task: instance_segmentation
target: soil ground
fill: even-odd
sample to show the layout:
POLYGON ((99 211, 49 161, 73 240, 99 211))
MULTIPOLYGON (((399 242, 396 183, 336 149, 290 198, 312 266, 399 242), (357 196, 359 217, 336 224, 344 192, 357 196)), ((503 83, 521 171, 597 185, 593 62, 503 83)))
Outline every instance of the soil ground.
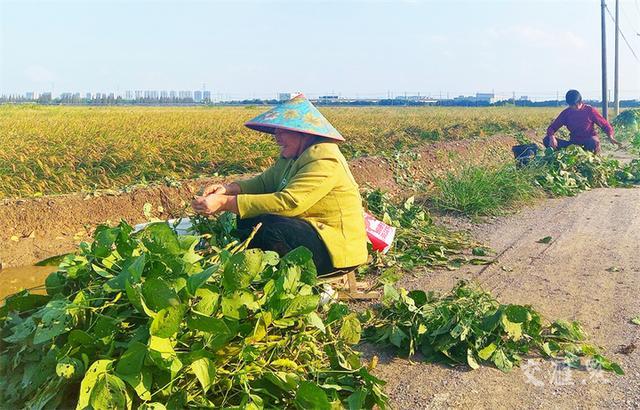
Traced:
POLYGON ((376 374, 388 382, 386 389, 395 407, 404 409, 423 408, 523 408, 567 409, 586 408, 640 408, 640 349, 640 326, 631 323, 629 319, 640 314, 640 189, 596 189, 575 197, 545 200, 516 214, 494 219, 488 223, 475 225, 470 229, 477 239, 492 247, 498 256, 496 262, 486 267, 469 267, 456 272, 435 271, 403 278, 401 285, 409 289, 449 290, 460 279, 475 280, 504 303, 531 304, 549 319, 580 320, 593 342, 603 347, 607 355, 621 364, 626 373, 623 377, 598 371, 576 370, 566 371, 552 362, 536 359, 507 374, 488 366, 472 372, 466 367, 452 368, 420 362, 419 356, 410 360, 396 357, 388 352, 374 352, 381 357, 376 374), (547 235, 553 238, 549 245, 536 242, 547 235))
MULTIPOLYGON (((453 368, 423 363, 416 357, 411 360, 364 346, 367 355, 380 355, 380 363, 375 372, 388 383, 385 389, 390 396, 394 407, 402 409, 433 408, 640 408, 640 349, 640 327, 630 323, 630 318, 640 314, 640 189, 598 189, 570 198, 544 200, 515 214, 478 223, 449 218, 451 225, 467 229, 479 240, 492 247, 498 256, 496 262, 485 267, 467 267, 457 271, 418 272, 403 279, 400 285, 409 288, 448 290, 460 279, 476 280, 505 303, 531 304, 549 319, 560 318, 582 322, 592 341, 602 346, 608 356, 621 364, 627 375, 621 376, 596 371, 574 370, 569 373, 563 371, 552 362, 536 359, 507 374, 488 366, 472 372, 466 367, 453 368), (547 236, 554 238, 549 244, 540 244, 537 240, 547 236)), ((93 197, 74 195, 25 200, 11 200, 0 203, 0 256, 7 266, 25 265, 56 254, 72 250, 77 242, 87 238, 97 223, 125 218, 132 223, 143 222, 142 206, 152 202, 155 215, 165 218, 180 211, 180 206, 204 181, 191 181, 178 188, 159 187, 143 189, 127 194, 93 197), (163 213, 157 212, 157 205, 163 205, 163 213)), ((514 140, 505 137, 492 139, 492 145, 477 141, 439 143, 421 150, 422 157, 413 166, 413 173, 423 172, 426 178, 433 177, 433 169, 450 170, 472 162, 491 161, 507 153, 514 140)), ((381 157, 352 160, 351 165, 358 182, 400 194, 403 188, 394 177, 392 165, 381 157)), ((10 280, 5 271, 0 273, 0 287, 19 286, 19 282, 10 280)))

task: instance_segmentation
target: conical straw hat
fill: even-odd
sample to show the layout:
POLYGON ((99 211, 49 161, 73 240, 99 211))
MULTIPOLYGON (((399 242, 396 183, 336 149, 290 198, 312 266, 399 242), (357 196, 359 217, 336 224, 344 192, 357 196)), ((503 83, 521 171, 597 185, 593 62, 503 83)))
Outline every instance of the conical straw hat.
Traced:
POLYGON ((315 107, 311 103, 304 95, 300 94, 292 99, 277 106, 245 123, 245 126, 258 131, 274 134, 277 129, 281 129, 295 131, 328 138, 341 141, 345 141, 343 137, 315 107))

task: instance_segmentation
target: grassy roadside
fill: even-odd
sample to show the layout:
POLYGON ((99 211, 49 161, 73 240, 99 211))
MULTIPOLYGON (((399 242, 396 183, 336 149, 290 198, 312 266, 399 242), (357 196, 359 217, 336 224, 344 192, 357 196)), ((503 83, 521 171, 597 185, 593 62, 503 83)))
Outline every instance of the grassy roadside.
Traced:
POLYGON ((535 178, 540 172, 539 168, 535 167, 519 169, 511 163, 495 167, 485 168, 476 166, 465 168, 460 174, 448 173, 445 177, 435 180, 435 195, 432 202, 435 207, 443 211, 460 213, 471 216, 492 215, 497 215, 542 196, 543 194, 540 188, 535 182, 535 178))
POLYGON ((594 188, 607 187, 627 187, 640 183, 640 159, 633 160, 630 164, 623 165, 613 158, 595 155, 577 146, 572 146, 566 149, 558 151, 547 150, 526 167, 518 168, 512 162, 491 168, 486 168, 474 166, 465 168, 458 174, 449 173, 444 177, 436 179, 431 201, 434 207, 445 212, 454 212, 474 217, 499 215, 512 210, 528 202, 546 195, 555 196, 573 196, 580 192, 594 188))

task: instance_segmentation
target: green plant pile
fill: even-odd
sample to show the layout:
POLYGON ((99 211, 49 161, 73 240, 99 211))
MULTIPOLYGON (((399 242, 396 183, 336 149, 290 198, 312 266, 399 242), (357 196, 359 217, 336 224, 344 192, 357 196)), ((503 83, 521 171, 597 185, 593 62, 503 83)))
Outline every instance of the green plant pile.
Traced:
POLYGON ((640 109, 628 109, 619 114, 613 121, 612 123, 615 128, 617 138, 622 141, 626 141, 630 142, 631 148, 636 152, 640 151, 640 109))
POLYGON ((179 236, 165 223, 154 223, 137 234, 123 221, 116 227, 101 226, 96 230, 93 244, 82 243, 78 252, 65 258, 58 270, 46 278, 46 295, 22 292, 8 298, 0 311, 0 396, 5 407, 38 409, 75 406, 80 409, 144 408, 148 409, 217 408, 357 408, 386 407, 387 399, 381 389, 383 382, 371 375, 351 346, 359 341, 361 328, 357 317, 340 304, 319 307, 320 296, 315 292, 316 272, 309 251, 301 247, 280 259, 276 253, 244 249, 244 245, 230 242, 218 250, 208 247, 199 251, 200 236, 179 236))
POLYGON ((612 121, 612 125, 616 128, 617 131, 625 131, 636 132, 640 130, 640 109, 629 109, 622 112, 612 121))
POLYGON ((536 159, 534 167, 539 167, 540 172, 535 181, 547 191, 558 196, 572 196, 582 191, 600 187, 612 187, 628 185, 640 182, 639 160, 633 160, 630 164, 622 166, 616 159, 593 154, 576 145, 572 145, 561 150, 546 149, 544 153, 536 159))
POLYGON ((387 224, 396 228, 396 234, 393 246, 387 255, 372 253, 378 265, 387 266, 397 265, 404 270, 410 270, 417 267, 440 267, 455 269, 464 264, 486 264, 491 262, 481 257, 486 255, 487 249, 480 247, 464 233, 451 231, 434 223, 431 217, 424 207, 416 204, 413 196, 399 205, 395 205, 386 194, 377 189, 365 194, 365 204, 369 212, 387 224), (468 250, 472 250, 472 255, 466 255, 468 250))
POLYGON ((389 282, 385 286, 383 302, 374 312, 369 311, 362 315, 367 322, 364 332, 365 340, 388 346, 404 354, 412 355, 419 351, 426 361, 444 363, 453 365, 466 364, 475 370, 480 364, 491 363, 503 371, 508 371, 521 362, 523 356, 538 356, 562 359, 570 366, 577 367, 581 365, 581 357, 591 360, 595 365, 618 374, 624 374, 619 365, 602 356, 598 348, 586 342, 586 335, 579 323, 575 322, 558 321, 548 324, 543 323, 542 316, 530 306, 500 304, 491 294, 466 282, 461 282, 448 294, 443 297, 432 292, 397 290, 389 282))

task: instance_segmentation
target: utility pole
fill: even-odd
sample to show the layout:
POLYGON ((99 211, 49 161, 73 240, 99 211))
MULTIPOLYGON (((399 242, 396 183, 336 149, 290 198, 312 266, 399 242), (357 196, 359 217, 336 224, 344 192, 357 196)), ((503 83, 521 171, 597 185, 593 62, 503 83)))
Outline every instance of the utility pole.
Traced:
POLYGON ((605 13, 606 5, 605 0, 601 0, 601 36, 602 78, 602 114, 605 119, 608 119, 608 110, 607 87, 606 52, 606 36, 605 13))
POLYGON ((615 54, 614 77, 614 112, 616 116, 619 114, 619 0, 616 0, 615 5, 615 54))

